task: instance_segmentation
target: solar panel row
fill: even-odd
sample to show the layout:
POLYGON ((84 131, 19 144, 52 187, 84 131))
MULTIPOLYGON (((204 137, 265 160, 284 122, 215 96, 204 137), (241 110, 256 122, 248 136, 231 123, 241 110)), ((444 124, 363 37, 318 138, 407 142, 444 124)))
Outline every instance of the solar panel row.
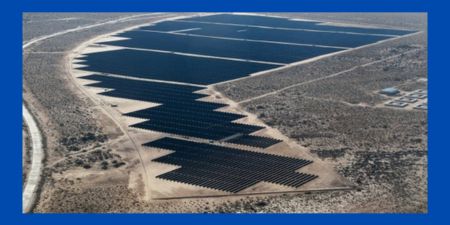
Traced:
POLYGON ((131 49, 130 48, 115 50, 88 53, 76 59, 84 60, 78 63, 85 66, 78 69, 99 73, 117 74, 134 78, 143 78, 205 85, 242 77, 253 73, 278 67, 278 65, 245 61, 227 60, 209 57, 198 57, 190 55, 185 55, 173 54, 169 52, 159 52, 144 50, 131 49))
POLYGON ((373 34, 396 35, 403 35, 408 34, 415 31, 407 30, 390 29, 380 28, 362 27, 333 25, 317 21, 297 20, 292 20, 284 18, 252 15, 247 15, 215 14, 217 15, 204 16, 182 19, 183 20, 205 22, 222 23, 247 25, 253 26, 276 27, 281 28, 300 29, 304 29, 324 31, 349 32, 365 34, 373 34))
POLYGON ((262 181, 269 182, 292 187, 298 187, 316 178, 316 175, 300 173, 295 171, 311 163, 311 161, 262 153, 253 152, 209 144, 194 142, 171 138, 163 138, 158 140, 144 144, 144 146, 172 150, 175 152, 156 159, 153 161, 169 164, 181 166, 180 168, 158 176, 158 178, 200 186, 234 193, 238 192, 262 181))
POLYGON ((160 103, 161 105, 124 114, 126 116, 147 119, 146 121, 132 125, 131 127, 179 135, 226 142, 260 148, 266 148, 281 141, 265 137, 254 136, 250 134, 264 128, 264 127, 233 122, 235 120, 245 117, 245 115, 216 111, 218 109, 229 105, 226 104, 200 101, 198 99, 207 96, 207 95, 194 92, 201 90, 201 87, 196 87, 176 84, 127 79, 115 76, 99 75, 90 75, 82 78, 97 81, 99 82, 88 84, 88 86, 109 89, 99 94, 107 96, 130 99, 149 102, 160 103))
POLYGON ((115 89, 115 90, 104 92, 100 94, 105 96, 123 98, 136 100, 141 101, 153 102, 165 104, 170 105, 173 107, 183 107, 186 109, 194 109, 198 108, 202 110, 212 110, 226 106, 225 104, 206 102, 195 101, 195 99, 183 96, 181 97, 166 95, 160 95, 144 93, 141 93, 135 90, 129 89, 115 89))
POLYGON ((155 117, 164 116, 171 118, 177 117, 181 114, 185 119, 190 120, 194 120, 198 121, 201 120, 206 122, 225 123, 245 117, 244 115, 230 113, 217 111, 208 110, 202 111, 189 111, 189 109, 177 110, 173 108, 168 107, 165 105, 155 107, 141 110, 124 114, 126 116, 135 117, 143 119, 151 118, 155 117))
MULTIPOLYGON (((150 130, 153 130, 165 133, 178 134, 176 135, 195 137, 205 139, 215 140, 217 141, 234 135, 238 133, 242 133, 246 134, 251 133, 257 130, 261 129, 261 127, 249 127, 252 125, 237 124, 233 123, 223 124, 200 124, 193 122, 186 123, 186 122, 169 121, 154 119, 149 119, 151 120, 140 123, 132 125, 132 127, 150 130)), ((267 146, 260 146, 260 143, 249 142, 244 144, 247 145, 262 148, 267 146)))
MULTIPOLYGON (((224 38, 232 38, 236 39, 265 41, 289 43, 312 45, 319 45, 339 47, 348 47, 350 48, 368 44, 390 38, 390 36, 369 35, 361 34, 322 32, 313 32, 306 30, 267 29, 258 27, 228 26, 212 24, 185 22, 174 20, 176 21, 167 21, 159 23, 154 26, 140 28, 143 30, 154 30, 159 31, 160 28, 166 26, 171 26, 177 24, 175 29, 200 28, 180 32, 180 33, 196 35, 219 37, 224 38)), ((267 46, 267 47, 270 52, 270 46, 267 46)), ((301 25, 299 28, 302 29, 301 25)))
POLYGON ((255 136, 247 135, 243 135, 227 141, 227 142, 235 144, 250 146, 258 146, 262 148, 266 148, 271 146, 280 142, 280 140, 275 139, 271 138, 255 136))
POLYGON ((139 87, 147 89, 151 88, 151 89, 155 88, 169 90, 172 92, 177 92, 190 93, 204 89, 201 87, 184 85, 180 85, 171 83, 155 82, 143 82, 139 80, 126 79, 117 77, 97 74, 93 74, 82 77, 84 79, 99 81, 106 85, 113 85, 113 87, 122 87, 128 85, 134 87, 139 87))
MULTIPOLYGON (((290 63, 341 50, 340 48, 335 48, 311 46, 279 44, 273 43, 250 41, 223 39, 199 36, 192 36, 188 35, 157 32, 146 30, 132 30, 120 34, 118 37, 127 38, 123 40, 110 41, 99 43, 101 44, 134 48, 160 50, 206 55, 221 57, 229 57, 250 60, 271 62, 280 63, 290 63)), ((183 25, 192 26, 192 25, 183 23, 183 25)))

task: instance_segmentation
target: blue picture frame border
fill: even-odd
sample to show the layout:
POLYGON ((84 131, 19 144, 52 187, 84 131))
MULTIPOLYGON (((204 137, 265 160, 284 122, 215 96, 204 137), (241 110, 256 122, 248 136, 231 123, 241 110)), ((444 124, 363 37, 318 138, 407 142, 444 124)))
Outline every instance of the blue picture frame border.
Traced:
POLYGON ((448 221, 447 215, 448 196, 446 183, 449 148, 447 144, 448 110, 447 90, 450 83, 446 65, 448 57, 447 30, 441 28, 448 27, 446 23, 448 5, 445 1, 427 0, 280 0, 162 0, 153 1, 137 0, 23 0, 3 2, 1 23, 4 31, 0 37, 4 43, 2 60, 4 68, 0 90, 3 104, 1 112, 4 123, 2 135, 3 147, 2 161, 3 181, 0 187, 3 194, 1 209, 4 224, 29 224, 33 223, 52 224, 135 224, 139 223, 152 224, 198 224, 199 222, 217 224, 227 224, 239 222, 257 224, 277 223, 314 224, 377 224, 442 224, 448 221), (429 212, 422 214, 212 214, 99 214, 22 214, 21 149, 21 138, 22 68, 22 12, 141 12, 144 11, 211 12, 345 12, 428 12, 429 36, 429 114, 429 149, 428 153, 429 175, 429 212))

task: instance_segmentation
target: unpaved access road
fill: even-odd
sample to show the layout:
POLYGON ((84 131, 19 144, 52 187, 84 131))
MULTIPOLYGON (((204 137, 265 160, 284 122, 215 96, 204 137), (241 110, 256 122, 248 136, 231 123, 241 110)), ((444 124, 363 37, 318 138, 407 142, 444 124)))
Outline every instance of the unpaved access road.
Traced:
MULTIPOLYGON (((35 120, 30 112, 23 103, 22 112, 24 121, 27 125, 31 141, 31 151, 32 161, 31 168, 27 176, 26 183, 23 190, 22 209, 23 213, 27 213, 31 211, 36 199, 38 189, 41 178, 44 155, 42 135, 35 120)), ((139 14, 120 18, 104 22, 87 25, 61 31, 51 34, 32 39, 24 43, 22 47, 23 51, 27 48, 39 42, 68 33, 75 32, 100 26, 132 19, 139 17, 159 14, 157 13, 151 13, 147 14, 139 14)))

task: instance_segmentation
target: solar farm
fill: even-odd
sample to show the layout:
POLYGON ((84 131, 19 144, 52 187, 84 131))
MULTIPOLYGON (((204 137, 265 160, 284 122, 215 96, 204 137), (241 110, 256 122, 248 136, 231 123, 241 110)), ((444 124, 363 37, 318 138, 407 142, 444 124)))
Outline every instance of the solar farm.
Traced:
MULTIPOLYGON (((159 104, 151 107, 128 112, 121 112, 122 116, 142 120, 128 125, 132 129, 161 133, 166 137, 143 143, 144 151, 154 151, 158 149, 173 152, 152 159, 152 163, 158 163, 177 168, 154 176, 157 182, 176 182, 172 191, 153 190, 152 198, 188 197, 247 193, 284 192, 320 189, 344 189, 348 187, 345 181, 329 169, 316 169, 311 165, 318 164, 317 168, 327 167, 324 163, 314 159, 298 147, 288 146, 289 139, 279 134, 273 135, 268 126, 259 121, 251 121, 246 114, 234 112, 238 106, 230 107, 230 99, 210 99, 214 84, 221 83, 263 73, 269 70, 275 70, 313 58, 355 48, 412 33, 408 31, 373 28, 361 28, 323 25, 315 21, 304 21, 273 17, 249 15, 217 14, 213 15, 183 18, 165 21, 120 32, 91 44, 87 51, 74 58, 76 69, 89 73, 77 77, 88 82, 84 86, 105 90, 95 93, 101 96, 159 104), (187 186, 194 189, 179 192, 187 186), (198 191, 195 187, 210 189, 198 191)), ((121 103, 116 103, 119 110, 121 103)), ((151 164, 148 169, 153 170, 151 164)))
POLYGON ((24 119, 34 118, 39 130, 25 121, 23 131, 23 172, 25 179, 36 174, 30 156, 35 150, 33 134, 40 131, 45 158, 41 183, 35 200, 23 201, 31 212, 363 212, 427 212, 427 125, 428 99, 426 14, 416 13, 128 13, 64 13, 58 14, 30 13, 24 15, 23 88, 24 107, 33 115, 24 115, 24 119))

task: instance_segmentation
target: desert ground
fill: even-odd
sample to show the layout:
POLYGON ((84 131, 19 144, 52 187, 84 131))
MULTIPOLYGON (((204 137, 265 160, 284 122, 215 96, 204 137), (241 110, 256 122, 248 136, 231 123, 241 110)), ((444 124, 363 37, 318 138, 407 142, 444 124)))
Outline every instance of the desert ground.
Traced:
MULTIPOLYGON (((427 212, 427 111, 411 108, 395 108, 385 106, 394 98, 377 93, 381 88, 396 86, 404 96, 420 89, 427 90, 427 25, 426 14, 415 13, 389 14, 360 14, 294 13, 269 15, 324 21, 335 24, 343 23, 358 26, 371 26, 415 30, 419 32, 280 69, 210 86, 207 91, 211 101, 224 101, 232 106, 228 110, 248 114, 247 122, 269 127, 264 134, 282 139, 290 145, 274 145, 269 151, 316 160, 316 166, 309 169, 320 173, 321 180, 316 182, 316 188, 280 193, 262 193, 254 190, 249 194, 219 196, 210 190, 201 190, 204 196, 186 197, 186 193, 197 193, 200 189, 176 188, 151 178, 156 171, 171 168, 151 162, 157 155, 168 154, 164 150, 153 152, 143 150, 141 144, 146 140, 160 137, 160 133, 140 131, 126 127, 134 121, 119 114, 150 106, 146 103, 135 103, 116 98, 98 97, 96 88, 84 88, 86 82, 76 78, 84 74, 77 72, 75 56, 92 50, 87 45, 116 32, 170 18, 190 16, 195 13, 150 13, 136 14, 114 13, 81 14, 77 13, 25 13, 23 17, 23 101, 36 120, 44 139, 45 159, 39 188, 32 212, 36 213, 55 212, 192 212, 207 213, 266 212, 270 213, 343 212, 427 212), (165 189, 178 198, 164 198, 165 194, 155 191, 165 189)), ((23 180, 25 185, 30 163, 30 139, 26 124, 23 124, 23 180)), ((256 190, 281 190, 268 184, 261 184, 256 190)))

